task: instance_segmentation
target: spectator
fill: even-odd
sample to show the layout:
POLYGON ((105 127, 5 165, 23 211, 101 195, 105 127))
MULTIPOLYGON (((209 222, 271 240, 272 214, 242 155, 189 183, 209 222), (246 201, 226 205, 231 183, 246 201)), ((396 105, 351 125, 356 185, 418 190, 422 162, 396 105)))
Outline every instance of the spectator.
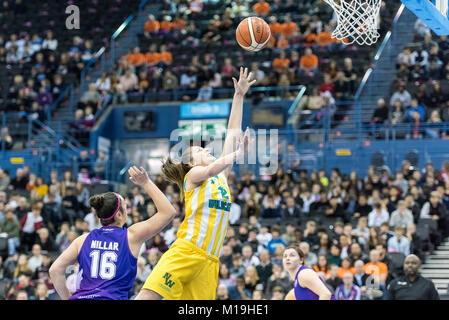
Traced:
POLYGON ((48 252, 54 252, 57 250, 54 242, 47 228, 42 228, 37 231, 38 237, 37 241, 35 242, 40 246, 42 250, 44 250, 48 252))
POLYGON ((130 92, 138 89, 138 79, 136 75, 128 68, 125 72, 125 74, 120 77, 120 84, 122 89, 126 92, 130 92))
POLYGON ((418 113, 419 115, 419 119, 424 121, 425 117, 425 111, 424 107, 419 104, 417 99, 415 98, 414 97, 411 101, 411 104, 409 108, 408 108, 406 120, 410 121, 410 122, 414 121, 414 113, 418 113))
MULTIPOLYGON (((291 244, 291 243, 295 242, 296 239, 295 234, 295 228, 292 223, 287 223, 286 226, 286 231, 282 236, 282 238, 287 245, 291 244)), ((294 204, 294 199, 291 197, 290 197, 288 198, 287 199, 287 206, 288 208, 288 203, 289 199, 290 199, 293 204, 294 204)))
POLYGON ((258 2, 254 5, 253 9, 254 11, 257 15, 265 17, 266 16, 270 13, 270 4, 264 0, 258 0, 258 2))
POLYGON ((305 75, 308 76, 314 77, 318 70, 318 60, 317 56, 313 54, 312 49, 306 47, 304 55, 301 57, 300 61, 299 76, 305 75))
POLYGON ((261 283, 266 287, 268 279, 271 277, 272 273, 273 266, 270 261, 270 256, 268 250, 264 249, 260 251, 259 259, 260 257, 260 262, 256 267, 260 282, 261 283))
POLYGON ((251 246, 247 245, 244 245, 242 249, 242 265, 245 269, 249 266, 256 266, 260 264, 260 262, 259 258, 255 255, 253 253, 251 246))
POLYGON ((395 236, 391 237, 388 241, 387 243, 388 247, 388 252, 399 252, 407 256, 410 254, 410 243, 407 237, 404 236, 405 230, 405 228, 401 226, 397 226, 394 228, 395 232, 395 236))
MULTIPOLYGON (((370 237, 370 231, 368 227, 368 220, 366 216, 361 216, 358 220, 357 228, 352 231, 352 234, 362 246, 366 247, 370 237)), ((359 206, 358 210, 361 211, 361 209, 359 206)), ((365 210, 364 213, 366 212, 365 210)))
POLYGON ((242 264, 242 258, 240 253, 236 254, 234 254, 232 260, 232 266, 230 269, 230 273, 237 279, 237 283, 239 277, 243 276, 245 269, 242 264))
POLYGON ((364 261, 360 260, 356 260, 354 264, 355 273, 354 274, 354 284, 355 284, 360 287, 362 295, 366 292, 366 286, 369 275, 365 274, 364 269, 364 261))
POLYGON ((265 296, 269 299, 271 298, 273 290, 274 287, 279 286, 284 289, 284 293, 290 291, 293 287, 289 276, 285 270, 283 270, 282 266, 278 264, 273 264, 272 274, 267 281, 267 285, 265 291, 265 296))
POLYGON ((380 254, 378 250, 374 249, 370 251, 370 262, 366 263, 364 267, 364 271, 365 273, 374 277, 376 281, 380 283, 385 285, 387 274, 388 276, 388 270, 387 265, 379 260, 380 258, 380 254))
POLYGON ((21 230, 22 231, 21 236, 21 241, 20 239, 21 244, 25 246, 26 250, 30 250, 35 241, 36 231, 43 227, 43 220, 41 216, 41 207, 38 202, 32 206, 32 211, 23 216, 20 222, 21 230))
POLYGON ((13 190, 26 190, 26 185, 28 184, 28 180, 27 177, 25 177, 23 173, 23 169, 19 168, 16 172, 16 176, 15 178, 11 180, 9 188, 13 190))
POLYGON ((405 84, 404 82, 400 82, 398 87, 398 91, 395 91, 390 99, 390 105, 394 105, 395 101, 399 99, 404 107, 408 108, 412 103, 412 98, 410 94, 406 89, 405 91, 405 84))
POLYGON ((267 246, 267 250, 271 253, 274 253, 276 248, 278 244, 283 244, 281 245, 287 246, 285 242, 280 235, 280 228, 277 226, 273 226, 272 229, 271 233, 272 235, 272 239, 268 242, 267 246))
MULTIPOLYGON (((227 286, 227 287, 234 286, 235 286, 236 282, 236 278, 232 275, 230 273, 228 268, 226 264, 220 264, 219 280, 219 284, 223 284, 227 286)), ((146 279, 142 280, 145 281, 145 280, 146 279)))
POLYGON ((333 264, 330 267, 330 274, 327 280, 325 281, 327 286, 331 288, 334 293, 336 289, 343 284, 342 278, 338 277, 338 272, 339 268, 337 265, 333 264))
POLYGON ((7 209, 5 216, 5 220, 0 226, 0 234, 6 234, 8 239, 8 255, 11 256, 15 255, 17 253, 17 249, 20 245, 19 237, 20 227, 18 220, 14 213, 11 209, 7 209))
POLYGON ((228 293, 228 286, 227 286, 224 284, 219 284, 217 288, 216 300, 221 300, 219 301, 227 300, 231 300, 228 293))
POLYGON ((40 245, 39 244, 35 244, 32 248, 32 257, 28 260, 28 264, 33 274, 36 270, 36 269, 42 265, 43 258, 40 245))
POLYGON ((375 226, 378 227, 384 222, 389 221, 389 215, 388 210, 387 212, 385 208, 383 208, 381 204, 377 202, 377 203, 374 204, 374 210, 369 213, 368 218, 368 226, 371 227, 375 226))
POLYGON ((94 170, 96 177, 101 179, 105 179, 106 172, 106 168, 108 163, 108 158, 105 152, 104 151, 100 151, 98 155, 98 157, 96 161, 95 160, 94 170))
POLYGON ((448 233, 447 229, 447 212, 446 208, 443 203, 440 202, 440 196, 437 191, 432 191, 430 195, 430 200, 423 205, 421 211, 420 215, 420 219, 431 219, 437 222, 439 233, 440 231, 443 237, 447 237, 448 233))
POLYGON ((353 242, 350 247, 350 250, 351 254, 347 257, 349 258, 352 265, 357 261, 360 260, 364 262, 366 262, 368 261, 368 257, 367 256, 362 250, 362 248, 359 243, 355 242, 353 242))
POLYGON ((421 265, 421 260, 414 254, 407 256, 404 262, 404 271, 405 275, 391 281, 391 282, 388 286, 388 300, 440 300, 439 295, 432 281, 423 277, 419 273, 419 269, 421 265))
POLYGON ((151 36, 150 35, 154 34, 158 32, 160 28, 160 23, 155 19, 154 15, 150 14, 148 17, 148 19, 145 23, 144 26, 144 34, 147 38, 151 36))
POLYGON ((380 231, 380 235, 382 242, 382 244, 387 244, 390 239, 394 236, 394 233, 390 231, 390 227, 389 222, 384 222, 381 224, 380 231))
POLYGON ((388 112, 389 112, 384 99, 382 98, 380 98, 377 103, 377 107, 371 119, 371 123, 382 124, 387 120, 388 120, 388 112))
POLYGON ((231 300, 249 300, 251 296, 251 294, 249 290, 245 288, 245 279, 243 275, 238 277, 237 278, 235 287, 230 287, 228 288, 229 292, 229 297, 230 295, 231 300))
POLYGON ((352 273, 348 272, 346 272, 343 276, 343 284, 339 286, 336 290, 335 295, 336 300, 360 300, 361 298, 361 291, 359 287, 353 283, 353 277, 352 273))
POLYGON ((281 74, 287 70, 290 64, 290 60, 286 57, 286 52, 284 51, 280 51, 279 56, 273 60, 272 66, 274 71, 280 74, 281 74))
POLYGON ((317 264, 313 266, 313 269, 318 273, 319 273, 323 274, 323 278, 324 280, 330 276, 330 266, 327 259, 326 255, 319 255, 317 264))
POLYGON ((310 251, 310 245, 306 242, 301 242, 299 245, 299 246, 301 250, 304 254, 304 265, 308 267, 312 267, 317 264, 318 259, 317 258, 316 254, 310 251))
POLYGON ((407 208, 406 203, 403 199, 398 202, 397 208, 396 210, 392 212, 389 225, 392 227, 400 226, 405 228, 410 222, 413 222, 413 216, 410 210, 408 209, 407 208))

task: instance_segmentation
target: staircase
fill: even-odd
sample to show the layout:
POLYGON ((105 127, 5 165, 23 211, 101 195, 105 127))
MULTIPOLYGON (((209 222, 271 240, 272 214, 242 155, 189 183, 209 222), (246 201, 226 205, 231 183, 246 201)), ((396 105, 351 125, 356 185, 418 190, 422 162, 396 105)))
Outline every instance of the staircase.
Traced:
POLYGON ((80 150, 77 146, 68 141, 58 134, 51 128, 37 120, 35 120, 29 123, 30 127, 29 147, 39 151, 40 164, 39 173, 42 176, 49 176, 51 169, 67 168, 72 163, 70 162, 78 157, 80 150))
POLYGON ((434 253, 434 254, 428 256, 420 271, 422 276, 431 279, 434 283, 437 290, 440 295, 448 295, 449 275, 449 241, 447 241, 442 243, 434 253))
MULTIPOLYGON (((417 19, 415 15, 405 7, 400 16, 396 15, 394 22, 391 36, 382 53, 378 59, 372 72, 360 94, 356 99, 362 103, 363 112, 363 122, 369 122, 374 111, 377 105, 377 100, 381 98, 388 98, 391 94, 390 89, 396 73, 396 63, 397 57, 404 47, 413 41, 414 35, 414 25, 417 19)), ((401 12, 400 8, 398 14, 401 12)))

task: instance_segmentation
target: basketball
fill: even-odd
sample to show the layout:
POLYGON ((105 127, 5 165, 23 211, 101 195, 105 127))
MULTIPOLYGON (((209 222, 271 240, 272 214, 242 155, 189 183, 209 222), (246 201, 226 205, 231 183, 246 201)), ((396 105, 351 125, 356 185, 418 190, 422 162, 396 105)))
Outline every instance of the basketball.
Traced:
POLYGON ((271 32, 269 26, 263 19, 256 17, 248 17, 240 22, 236 30, 236 39, 239 45, 244 49, 251 52, 256 52, 261 50, 267 45, 269 40, 271 36, 271 32))

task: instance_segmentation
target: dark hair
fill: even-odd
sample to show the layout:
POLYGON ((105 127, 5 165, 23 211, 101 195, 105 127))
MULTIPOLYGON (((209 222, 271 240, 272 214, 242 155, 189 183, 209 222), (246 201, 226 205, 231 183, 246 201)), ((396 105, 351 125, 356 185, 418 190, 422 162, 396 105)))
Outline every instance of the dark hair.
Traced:
POLYGON ((190 163, 192 159, 192 150, 190 146, 183 154, 182 157, 181 162, 177 163, 172 160, 171 158, 167 158, 165 162, 163 162, 161 169, 161 175, 164 180, 174 183, 178 186, 181 192, 180 196, 182 201, 184 197, 184 180, 186 175, 191 168, 190 163))
POLYGON ((294 249, 298 254, 301 261, 302 260, 301 264, 302 263, 303 265, 305 258, 305 254, 303 252, 299 247, 299 245, 295 244, 294 244, 287 246, 288 247, 284 250, 290 249, 294 249))
POLYGON ((111 192, 101 194, 92 196, 89 200, 90 206, 95 209, 96 214, 100 219, 103 226, 111 225, 116 219, 106 220, 108 221, 102 220, 109 218, 113 215, 116 210, 118 206, 118 199, 115 194, 111 192))

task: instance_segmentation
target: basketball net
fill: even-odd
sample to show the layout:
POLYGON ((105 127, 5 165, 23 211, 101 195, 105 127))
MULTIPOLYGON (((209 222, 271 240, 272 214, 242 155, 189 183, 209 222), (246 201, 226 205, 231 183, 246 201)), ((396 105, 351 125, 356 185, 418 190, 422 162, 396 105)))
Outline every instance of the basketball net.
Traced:
POLYGON ((335 11, 337 18, 337 28, 332 32, 332 37, 344 42, 346 44, 356 43, 360 45, 371 45, 377 42, 380 35, 378 31, 378 17, 381 4, 381 0, 325 0, 335 11))

